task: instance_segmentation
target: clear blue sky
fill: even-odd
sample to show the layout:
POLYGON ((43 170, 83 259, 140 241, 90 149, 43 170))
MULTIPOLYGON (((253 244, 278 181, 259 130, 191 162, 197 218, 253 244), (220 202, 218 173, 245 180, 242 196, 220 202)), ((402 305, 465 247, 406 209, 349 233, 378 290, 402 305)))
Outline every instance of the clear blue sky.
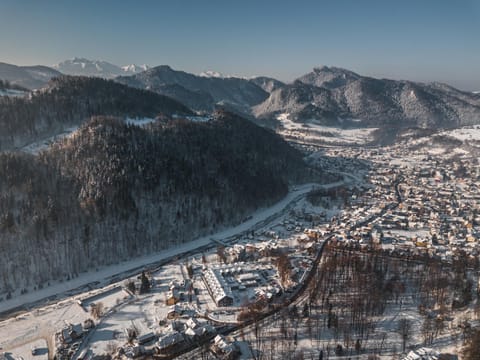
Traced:
POLYGON ((41 64, 50 65, 75 56, 105 60, 121 65, 132 63, 155 65, 168 64, 174 68, 196 73, 206 70, 213 70, 241 76, 266 75, 289 81, 321 64, 348 68, 365 75, 426 81, 442 81, 467 90, 480 90, 480 0, 332 0, 326 1, 284 0, 175 0, 169 1, 71 0, 0 0, 0 61, 19 64, 41 64))

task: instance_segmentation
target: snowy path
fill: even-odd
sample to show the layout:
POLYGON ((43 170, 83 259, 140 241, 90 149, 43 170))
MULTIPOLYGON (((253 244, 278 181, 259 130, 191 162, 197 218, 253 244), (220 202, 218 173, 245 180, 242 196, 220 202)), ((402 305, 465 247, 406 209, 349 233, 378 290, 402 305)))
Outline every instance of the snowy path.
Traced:
MULTIPOLYGON (((321 185, 311 183, 298 186, 279 202, 268 208, 264 209, 260 209, 253 213, 250 219, 234 227, 192 241, 157 253, 135 259, 115 265, 99 268, 99 270, 80 274, 78 277, 71 280, 52 284, 52 285, 43 289, 17 296, 9 300, 6 300, 0 303, 0 312, 5 312, 10 311, 16 308, 24 307, 24 310, 41 305, 39 302, 43 302, 52 297, 58 301, 70 296, 67 292, 75 292, 74 290, 88 285, 97 282, 96 287, 102 287, 108 285, 113 276, 138 269, 140 267, 149 265, 207 245, 211 243, 213 239, 224 239, 234 236, 250 229, 259 223, 281 212, 291 203, 297 200, 314 188, 329 188, 342 185, 345 181, 339 181, 334 183, 321 185)), ((89 290, 85 288, 76 292, 80 293, 89 290)))

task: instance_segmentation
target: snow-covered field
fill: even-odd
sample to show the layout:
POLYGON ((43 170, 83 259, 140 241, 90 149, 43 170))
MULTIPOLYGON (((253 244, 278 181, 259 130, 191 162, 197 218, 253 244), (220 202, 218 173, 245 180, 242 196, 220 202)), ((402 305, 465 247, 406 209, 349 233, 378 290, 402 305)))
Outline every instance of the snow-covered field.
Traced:
POLYGON ((464 127, 452 130, 449 130, 439 133, 439 135, 444 135, 449 136, 462 141, 475 140, 480 140, 480 125, 476 125, 474 126, 464 127))
POLYGON ((27 360, 48 360, 48 348, 47 343, 44 339, 39 339, 23 345, 12 349, 8 352, 10 356, 20 359, 27 360))
MULTIPOLYGON (((51 343, 53 334, 56 330, 60 330, 65 326, 66 322, 74 324, 82 322, 90 316, 84 311, 76 301, 70 299, 14 317, 4 321, 0 322, 0 346, 5 351, 11 351, 12 353, 18 348, 22 348, 26 346, 30 350, 30 344, 35 341, 43 339, 51 343)), ((54 346, 49 346, 52 350, 54 346)))
POLYGON ((403 141, 399 144, 393 146, 393 148, 401 148, 410 149, 410 156, 412 157, 419 154, 434 155, 440 155, 444 157, 451 157, 457 155, 473 154, 471 152, 479 149, 478 141, 480 141, 480 125, 475 125, 458 128, 440 131, 429 136, 415 137, 415 133, 407 133, 402 135, 403 141), (462 144, 455 143, 455 140, 460 140, 462 144))
POLYGON ((115 287, 111 289, 111 290, 82 299, 82 305, 84 309, 89 310, 91 305, 98 303, 102 303, 104 307, 104 311, 108 311, 113 308, 120 303, 130 298, 131 295, 120 287, 115 287))
POLYGON ((22 90, 6 89, 0 89, 0 96, 4 96, 19 97, 23 96, 27 93, 23 91, 22 90))
POLYGON ((318 124, 313 120, 306 123, 298 123, 289 119, 289 113, 284 113, 277 116, 277 120, 281 122, 282 127, 278 132, 287 138, 296 139, 301 142, 312 143, 337 144, 350 145, 358 145, 365 144, 373 140, 372 133, 378 128, 342 128, 325 126, 318 124))

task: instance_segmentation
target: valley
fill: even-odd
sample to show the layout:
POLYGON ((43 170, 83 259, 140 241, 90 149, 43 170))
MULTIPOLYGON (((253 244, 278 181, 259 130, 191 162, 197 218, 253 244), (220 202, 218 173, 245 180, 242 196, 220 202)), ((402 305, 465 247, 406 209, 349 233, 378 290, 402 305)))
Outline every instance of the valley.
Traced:
POLYGON ((59 75, 42 69, 47 84, 33 90, 18 85, 41 70, 0 65, 0 70, 15 73, 2 84, 0 96, 0 249, 0 346, 4 359, 235 359, 419 359, 454 358, 475 341, 480 324, 479 311, 480 198, 478 194, 480 138, 477 119, 480 109, 478 94, 464 92, 440 83, 428 84, 366 77, 342 68, 320 67, 288 84, 268 77, 237 78, 210 72, 195 75, 163 65, 155 67, 124 66, 77 58, 55 67, 71 75, 59 75))
MULTIPOLYGON (((309 163, 320 169, 325 166, 350 176, 331 184, 295 186, 281 202, 246 218, 241 225, 150 256, 80 276, 67 282, 73 291, 61 293, 47 306, 40 300, 0 325, 3 330, 1 348, 28 359, 25 345, 42 339, 48 344, 50 357, 56 347, 68 349, 76 343, 73 358, 86 352, 88 356, 108 354, 131 357, 151 357, 208 358, 214 353, 222 357, 230 350, 242 358, 294 358, 298 356, 340 358, 348 356, 359 360, 376 353, 383 360, 409 351, 431 355, 456 354, 461 351, 463 339, 469 336, 465 329, 477 326, 478 243, 476 239, 478 193, 475 189, 479 169, 461 167, 471 156, 473 136, 464 136, 465 129, 440 134, 457 139, 455 152, 449 151, 450 142, 445 141, 433 152, 429 143, 436 140, 435 135, 384 148, 326 144, 324 148, 316 141, 301 144, 309 163), (218 303, 208 289, 204 274, 209 268, 231 289, 232 303, 218 303), (81 324, 92 318, 94 326, 70 344, 53 335, 69 324, 81 324), (146 274, 152 288, 142 294, 139 280, 142 270, 146 274), (102 315, 93 315, 92 303, 102 304, 102 315), (130 341, 124 329, 134 329, 137 335, 130 341), (195 345, 216 338, 210 348, 195 345), (77 284, 93 284, 86 293, 77 284), (281 267, 281 256, 286 256, 288 267, 281 267), (450 207, 455 195, 456 213, 450 207), (405 330, 401 330, 402 324, 408 324, 408 336, 405 330)), ((44 289, 52 295, 60 288, 54 286, 44 289)), ((19 295, 24 303, 31 294, 19 295)), ((3 309, 15 302, 0 303, 3 309)))
POLYGON ((0 0, 0 360, 480 360, 480 46, 480 3, 472 0, 446 1, 307 1, 114 1, 0 0))

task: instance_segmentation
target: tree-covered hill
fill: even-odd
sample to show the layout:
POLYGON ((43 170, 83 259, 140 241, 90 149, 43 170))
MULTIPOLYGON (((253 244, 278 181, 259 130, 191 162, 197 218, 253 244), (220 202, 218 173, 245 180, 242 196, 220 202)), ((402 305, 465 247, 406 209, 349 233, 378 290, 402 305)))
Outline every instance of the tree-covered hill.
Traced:
POLYGON ((47 88, 33 92, 29 97, 0 97, 0 150, 8 150, 21 147, 31 142, 60 133, 67 127, 80 124, 91 116, 96 115, 106 115, 140 117, 155 117, 160 114, 168 115, 177 114, 191 114, 190 110, 183 105, 172 99, 149 91, 131 88, 114 82, 97 78, 62 76, 51 80, 47 88))
POLYGON ((64 279, 100 265, 109 264, 184 242, 238 222, 257 208, 271 204, 286 194, 289 182, 299 182, 316 176, 303 162, 301 153, 291 147, 278 136, 243 119, 227 113, 217 113, 210 122, 193 122, 179 119, 156 122, 147 127, 130 126, 113 117, 94 117, 72 135, 36 156, 19 153, 0 153, 0 173, 8 175, 0 178, 0 294, 21 287, 41 286, 51 279, 64 279))

